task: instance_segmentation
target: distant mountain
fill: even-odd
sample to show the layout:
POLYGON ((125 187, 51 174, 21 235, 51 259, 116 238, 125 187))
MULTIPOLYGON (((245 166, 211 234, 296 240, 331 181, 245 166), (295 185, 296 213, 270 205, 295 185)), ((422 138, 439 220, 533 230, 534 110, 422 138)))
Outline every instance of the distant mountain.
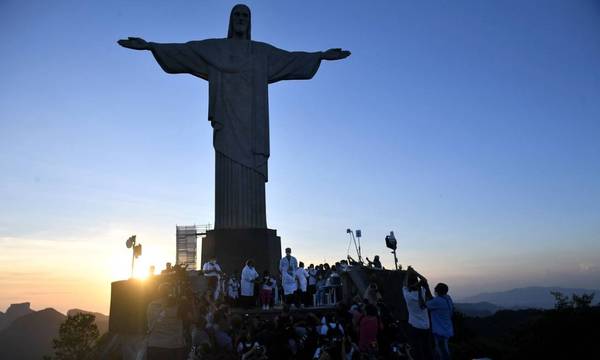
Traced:
MULTIPOLYGON (((61 324, 65 321, 67 317, 54 309, 50 308, 39 311, 35 311, 30 308, 30 303, 23 303, 19 304, 13 304, 7 309, 6 313, 0 313, 0 325, 2 328, 0 331, 0 359, 40 359, 45 355, 50 355, 53 353, 52 344, 52 340, 58 336, 58 332, 61 324)), ((81 313, 92 314, 96 316, 96 324, 101 335, 108 331, 108 321, 109 317, 100 313, 91 312, 79 309, 71 309, 66 313, 71 316, 81 313)))
POLYGON ((15 304, 11 304, 5 313, 0 313, 0 331, 6 328, 16 319, 25 315, 30 314, 34 312, 30 307, 30 302, 25 302, 23 303, 15 304))
POLYGON ((554 307, 554 298, 550 292, 560 292, 570 297, 573 294, 581 295, 583 293, 596 293, 594 304, 600 300, 600 290, 575 288, 549 287, 523 287, 501 292, 487 292, 461 299, 461 303, 476 303, 487 302, 503 308, 512 309, 519 308, 523 309, 528 308, 532 308, 549 309, 554 307))
POLYGON ((25 359, 41 359, 44 355, 48 355, 52 354, 52 339, 57 337, 60 324, 65 321, 66 316, 51 308, 43 309, 20 317, 12 322, 8 327, 0 332, 0 359, 12 359, 16 360, 25 359))
POLYGON ((455 303, 455 309, 460 312, 467 316, 472 317, 483 317, 490 316, 494 314, 503 308, 488 302, 479 302, 477 303, 455 303))

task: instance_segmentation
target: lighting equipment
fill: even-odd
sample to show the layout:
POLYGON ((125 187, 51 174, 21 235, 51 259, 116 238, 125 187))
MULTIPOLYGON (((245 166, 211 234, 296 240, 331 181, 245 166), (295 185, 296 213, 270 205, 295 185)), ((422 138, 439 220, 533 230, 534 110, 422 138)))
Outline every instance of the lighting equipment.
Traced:
POLYGON ((391 252, 394 256, 395 267, 397 271, 398 269, 398 262, 396 254, 397 245, 397 241, 396 239, 393 231, 390 231, 390 234, 385 237, 386 247, 387 247, 393 251, 391 252))
POLYGON ((135 258, 138 258, 142 253, 142 245, 140 244, 136 244, 136 235, 131 235, 126 241, 126 247, 132 249, 132 253, 131 274, 131 278, 133 278, 134 272, 134 264, 135 258))
POLYGON ((132 248, 136 241, 136 235, 132 235, 134 236, 129 237, 126 242, 126 247, 128 248, 132 248))
POLYGON ((390 234, 385 237, 386 245, 389 249, 396 250, 397 248, 397 241, 396 239, 393 231, 390 231, 390 234))
POLYGON ((139 244, 135 246, 133 250, 134 254, 134 257, 137 258, 142 255, 142 246, 143 245, 139 244))

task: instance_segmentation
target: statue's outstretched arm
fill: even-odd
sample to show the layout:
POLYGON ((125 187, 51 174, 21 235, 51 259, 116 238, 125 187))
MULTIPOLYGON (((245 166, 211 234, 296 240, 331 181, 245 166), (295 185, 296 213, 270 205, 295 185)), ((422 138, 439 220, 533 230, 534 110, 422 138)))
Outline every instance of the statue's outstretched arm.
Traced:
POLYGON ((326 60, 340 60, 346 58, 351 55, 351 52, 346 50, 342 50, 341 48, 334 48, 323 52, 321 52, 321 59, 326 60))
POLYGON ((205 41, 199 41, 184 43, 164 43, 148 42, 143 39, 135 37, 128 37, 130 38, 118 40, 118 44, 126 48, 137 50, 147 50, 151 51, 154 57, 163 70, 170 74, 190 74, 208 81, 209 66, 202 56, 211 50, 209 46, 203 45, 205 41))
POLYGON ((126 48, 137 50, 151 50, 151 43, 148 42, 141 38, 133 37, 128 37, 128 39, 124 39, 118 40, 118 44, 126 48))

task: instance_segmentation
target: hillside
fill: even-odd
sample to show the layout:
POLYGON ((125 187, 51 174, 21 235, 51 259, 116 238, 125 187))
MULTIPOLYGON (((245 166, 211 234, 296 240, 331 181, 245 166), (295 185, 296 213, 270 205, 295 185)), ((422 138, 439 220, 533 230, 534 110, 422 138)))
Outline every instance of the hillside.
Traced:
POLYGON ((453 352, 453 358, 458 359, 491 358, 495 360, 548 359, 600 359, 600 350, 596 345, 597 340, 600 336, 600 331, 597 325, 600 320, 600 307, 590 308, 569 308, 561 311, 532 309, 520 310, 498 310, 494 315, 485 317, 467 317, 457 314, 454 318, 455 335, 450 341, 450 345, 453 352))
POLYGON ((480 302, 476 303, 455 303, 455 309, 460 312, 467 316, 472 317, 483 317, 490 316, 494 314, 502 308, 494 304, 487 302, 480 302))
MULTIPOLYGON (((66 316, 51 308, 49 308, 39 311, 35 311, 30 308, 30 302, 18 304, 13 304, 7 309, 6 313, 0 313, 0 359, 39 359, 44 355, 49 355, 53 352, 52 345, 52 340, 57 337, 60 324, 66 320, 66 316)), ((91 312, 79 309, 72 309, 67 312, 68 315, 74 315, 78 313, 86 313, 96 315, 96 324, 101 335, 108 331, 108 321, 109 317, 100 313, 91 312)))
POLYGON ((573 294, 582 295, 580 294, 596 292, 596 301, 600 300, 600 290, 575 288, 549 287, 525 287, 499 292, 488 292, 460 299, 461 303, 478 303, 485 302, 493 304, 503 308, 531 308, 550 309, 554 307, 554 298, 550 292, 560 292, 570 297, 573 294))
POLYGON ((52 353, 52 339, 57 336, 60 325, 67 317, 52 308, 48 308, 43 310, 34 312, 23 316, 15 320, 5 329, 0 332, 0 359, 11 359, 15 360, 26 359, 39 359, 43 356, 52 353))

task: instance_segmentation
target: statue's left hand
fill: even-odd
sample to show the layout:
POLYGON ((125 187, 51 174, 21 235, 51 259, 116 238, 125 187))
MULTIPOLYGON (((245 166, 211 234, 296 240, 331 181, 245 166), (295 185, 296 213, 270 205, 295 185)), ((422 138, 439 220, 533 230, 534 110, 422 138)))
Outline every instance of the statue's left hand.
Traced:
POLYGON ((324 52, 322 52, 322 59, 327 60, 340 60, 350 56, 351 52, 346 50, 342 50, 341 48, 334 48, 328 50, 324 52))

